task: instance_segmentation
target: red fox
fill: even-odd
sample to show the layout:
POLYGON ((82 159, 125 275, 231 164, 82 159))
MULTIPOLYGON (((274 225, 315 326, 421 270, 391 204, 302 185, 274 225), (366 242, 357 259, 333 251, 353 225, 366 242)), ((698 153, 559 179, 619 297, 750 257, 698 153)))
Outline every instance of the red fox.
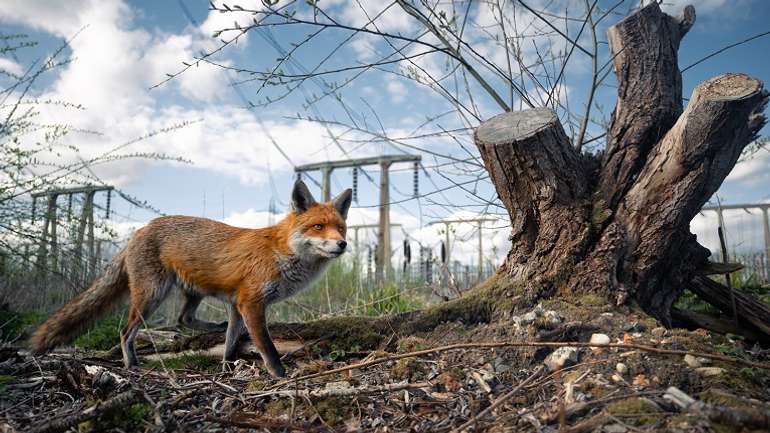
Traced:
POLYGON ((197 217, 173 216, 157 218, 136 232, 124 250, 116 256, 103 275, 94 282, 91 287, 74 298, 39 327, 30 338, 30 349, 36 355, 72 340, 125 295, 130 298, 127 323, 121 334, 121 346, 125 367, 138 366, 134 340, 140 326, 164 300, 173 287, 178 287, 186 298, 178 321, 184 326, 207 331, 226 330, 224 361, 234 361, 237 350, 237 339, 245 325, 269 372, 275 376, 284 376, 285 370, 266 327, 266 307, 295 294, 308 286, 322 274, 332 259, 341 255, 346 249, 346 217, 351 204, 352 191, 348 189, 328 203, 317 203, 304 183, 299 179, 294 185, 291 197, 292 211, 276 225, 260 229, 248 229, 233 227, 220 222, 197 217), (195 317, 196 309, 204 296, 216 296, 230 304, 228 322, 218 324, 201 321, 195 317))

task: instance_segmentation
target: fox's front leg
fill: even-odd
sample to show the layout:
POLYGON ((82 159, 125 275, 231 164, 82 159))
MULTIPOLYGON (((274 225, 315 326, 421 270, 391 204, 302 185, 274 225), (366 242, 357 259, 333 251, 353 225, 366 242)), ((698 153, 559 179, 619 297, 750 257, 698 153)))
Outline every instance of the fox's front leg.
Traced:
POLYGON ((280 357, 271 339, 267 328, 266 317, 266 303, 263 298, 257 299, 239 301, 237 307, 243 319, 252 341, 262 357, 266 367, 271 374, 277 377, 283 377, 285 374, 285 370, 280 360, 280 357))
POLYGON ((223 371, 229 371, 230 365, 235 359, 238 351, 239 343, 239 339, 243 326, 243 319, 236 305, 232 304, 228 305, 229 318, 227 324, 224 355, 223 360, 223 371))

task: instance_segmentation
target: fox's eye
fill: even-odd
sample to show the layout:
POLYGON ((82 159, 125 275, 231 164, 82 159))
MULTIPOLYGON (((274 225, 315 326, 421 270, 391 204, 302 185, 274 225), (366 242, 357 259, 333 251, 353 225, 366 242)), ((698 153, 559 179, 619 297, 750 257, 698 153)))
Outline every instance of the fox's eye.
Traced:
POLYGON ((344 226, 340 226, 339 225, 338 230, 340 233, 344 233, 345 229, 345 227, 344 226))
POLYGON ((319 231, 323 229, 323 225, 319 224, 316 224, 313 226, 314 230, 319 231))

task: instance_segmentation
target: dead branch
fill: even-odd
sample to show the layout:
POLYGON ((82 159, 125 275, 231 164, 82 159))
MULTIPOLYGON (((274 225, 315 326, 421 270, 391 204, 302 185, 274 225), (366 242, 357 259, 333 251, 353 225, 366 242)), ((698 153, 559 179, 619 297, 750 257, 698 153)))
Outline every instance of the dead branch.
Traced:
POLYGON ((305 389, 275 390, 266 392, 248 393, 249 398, 261 398, 271 396, 293 397, 322 398, 346 396, 353 396, 369 394, 374 394, 386 392, 395 392, 404 390, 415 389, 430 388, 434 385, 429 382, 405 383, 394 383, 377 386, 367 385, 356 387, 352 387, 346 382, 342 384, 332 382, 324 388, 318 389, 305 389))
POLYGON ((522 388, 535 379, 543 372, 543 366, 539 366, 532 374, 510 391, 498 398, 488 407, 483 410, 456 429, 452 430, 452 433, 459 433, 470 429, 473 425, 477 424, 479 420, 517 394, 522 388))
POLYGON ((355 369, 361 369, 382 363, 454 350, 475 349, 489 349, 519 347, 548 347, 553 348, 570 346, 575 347, 595 347, 614 348, 624 350, 639 350, 651 353, 667 355, 689 355, 721 361, 743 366, 770 370, 770 364, 745 360, 739 358, 723 355, 684 350, 665 349, 637 344, 611 343, 603 345, 586 342, 496 342, 474 343, 460 343, 400 354, 391 355, 345 366, 334 369, 298 377, 279 382, 267 389, 275 389, 289 384, 343 372, 355 369))
POLYGON ((678 406, 684 411, 699 417, 705 417, 716 423, 727 424, 745 429, 765 430, 770 428, 770 411, 745 408, 735 408, 708 404, 694 399, 676 387, 669 387, 664 398, 671 401, 678 406))
POLYGON ((135 402, 143 400, 143 394, 132 389, 107 400, 98 403, 80 412, 52 420, 47 422, 42 425, 31 430, 30 433, 44 433, 63 432, 83 422, 100 416, 108 412, 125 407, 135 402))

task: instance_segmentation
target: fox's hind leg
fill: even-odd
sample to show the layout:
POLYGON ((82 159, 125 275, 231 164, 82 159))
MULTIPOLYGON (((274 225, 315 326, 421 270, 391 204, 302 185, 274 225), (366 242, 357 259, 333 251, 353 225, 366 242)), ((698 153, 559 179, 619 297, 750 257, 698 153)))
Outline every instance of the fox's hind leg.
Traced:
POLYGON ((138 360, 135 349, 134 341, 140 327, 152 314, 164 300, 170 288, 174 284, 167 278, 160 278, 159 280, 131 281, 131 298, 129 308, 127 324, 121 333, 121 347, 123 355, 124 364, 127 369, 138 366, 138 360))
POLYGON ((221 332, 227 330, 227 322, 215 323, 200 320, 196 318, 196 311, 202 300, 202 296, 183 289, 184 300, 184 304, 178 320, 178 324, 194 329, 209 332, 221 332))

